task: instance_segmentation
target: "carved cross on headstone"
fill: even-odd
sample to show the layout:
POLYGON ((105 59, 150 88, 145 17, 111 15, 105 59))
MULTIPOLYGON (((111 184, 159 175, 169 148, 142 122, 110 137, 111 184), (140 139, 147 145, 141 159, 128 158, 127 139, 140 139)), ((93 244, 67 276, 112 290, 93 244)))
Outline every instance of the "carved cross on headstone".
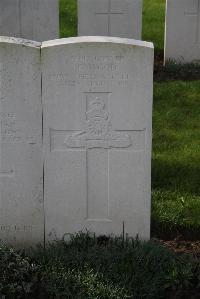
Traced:
POLYGON ((51 138, 51 151, 62 150, 73 150, 86 151, 87 187, 87 212, 86 219, 89 221, 110 221, 109 216, 109 180, 110 158, 110 151, 117 150, 117 151, 132 150, 135 143, 141 144, 141 141, 145 135, 145 131, 143 130, 138 131, 130 130, 115 130, 112 128, 111 117, 109 110, 109 98, 111 97, 111 93, 107 92, 90 92, 85 94, 86 98, 85 127, 83 131, 51 130, 50 134, 51 138), (101 194, 101 198, 98 198, 99 194, 101 194), (60 146, 58 141, 60 138, 60 146))
POLYGON ((124 14, 122 10, 121 12, 119 11, 113 11, 112 9, 111 0, 108 0, 108 6, 106 11, 104 12, 97 12, 94 14, 101 16, 106 16, 107 18, 107 34, 108 36, 112 35, 111 32, 111 20, 112 16, 122 16, 124 14))
POLYGON ((196 38, 195 43, 199 44, 200 46, 200 0, 196 0, 198 1, 197 4, 197 10, 195 11, 185 12, 185 16, 190 17, 195 17, 197 20, 196 25, 197 23, 196 28, 196 38))

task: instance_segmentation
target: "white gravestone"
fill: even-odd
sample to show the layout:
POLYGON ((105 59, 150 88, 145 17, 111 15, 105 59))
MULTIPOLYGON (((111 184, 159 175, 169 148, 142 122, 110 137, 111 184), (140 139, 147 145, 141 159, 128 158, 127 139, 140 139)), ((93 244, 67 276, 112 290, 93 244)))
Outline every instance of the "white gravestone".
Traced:
POLYGON ((0 37, 0 131, 0 172, 0 240, 16 245, 24 246, 29 245, 43 241, 44 235, 43 191, 42 141, 42 121, 41 88, 40 47, 40 43, 33 42, 12 38, 0 37))
POLYGON ((187 63, 188 62, 200 62, 200 0, 167 0, 166 13, 166 21, 165 44, 165 62, 168 60, 173 60, 187 63))
POLYGON ((43 78, 44 136, 45 167, 44 165, 45 176, 44 189, 45 195, 46 235, 47 240, 51 240, 56 237, 61 238, 67 233, 73 233, 87 229, 99 235, 104 234, 113 234, 120 235, 123 230, 131 236, 137 236, 146 239, 150 238, 150 205, 151 183, 151 138, 152 106, 153 44, 126 39, 103 37, 80 37, 46 42, 42 44, 43 78))
POLYGON ((0 36, 11 36, 25 38, 40 41, 58 38, 59 36, 59 11, 58 0, 0 0, 0 36))
POLYGON ((78 0, 78 35, 81 36, 111 36, 129 38, 141 39, 142 23, 142 0, 78 0))
POLYGON ((21 0, 0 0, 0 37, 1 35, 8 36, 20 36, 20 23, 19 19, 20 13, 20 8, 19 1, 21 0))

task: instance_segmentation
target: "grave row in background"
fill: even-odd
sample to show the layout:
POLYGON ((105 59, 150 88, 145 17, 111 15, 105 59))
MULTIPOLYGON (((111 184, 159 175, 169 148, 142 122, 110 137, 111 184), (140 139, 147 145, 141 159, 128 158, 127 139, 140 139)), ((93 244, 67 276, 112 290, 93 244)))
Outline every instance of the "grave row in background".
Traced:
MULTIPOLYGON (((112 36, 137 39, 141 41, 142 25, 142 0, 78 0, 78 36, 112 36)), ((0 35, 20 37, 40 41, 59 38, 59 9, 58 0, 36 0, 32 1, 22 0, 0 0, 0 35)), ((181 62, 194 62, 199 61, 200 57, 200 0, 166 0, 166 19, 165 42, 165 61, 172 59, 181 62)))

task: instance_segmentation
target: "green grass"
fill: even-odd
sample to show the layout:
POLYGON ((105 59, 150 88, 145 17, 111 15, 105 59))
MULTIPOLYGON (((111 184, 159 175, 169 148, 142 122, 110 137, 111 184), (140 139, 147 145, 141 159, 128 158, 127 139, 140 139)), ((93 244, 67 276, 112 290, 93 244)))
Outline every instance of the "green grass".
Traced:
POLYGON ((199 182, 200 166, 200 127, 199 123, 200 107, 200 81, 187 82, 179 81, 173 81, 171 82, 155 83, 154 88, 154 103, 153 126, 153 158, 152 177, 153 199, 153 206, 152 213, 153 221, 156 225, 157 229, 161 230, 161 225, 169 230, 175 230, 177 229, 185 231, 193 229, 199 236, 200 222, 200 186, 199 182))
POLYGON ((55 242, 48 246, 44 252, 44 248, 38 248, 27 255, 27 254, 17 252, 0 244, 0 297, 5 299, 4 294, 8 298, 34 299, 38 298, 43 299, 65 299, 123 299, 127 298, 138 299, 146 298, 151 299, 163 298, 170 299, 172 294, 177 296, 172 298, 182 298, 183 293, 188 299, 193 291, 198 294, 198 286, 200 282, 198 277, 200 269, 198 263, 189 255, 177 256, 169 250, 154 242, 139 242, 138 240, 118 238, 103 240, 90 235, 81 233, 73 237, 67 242, 55 242))
POLYGON ((77 1, 75 0, 60 0, 60 38, 67 37, 77 36, 77 1))
MULTIPOLYGON (((156 77, 160 82, 155 83, 154 88, 153 138, 153 155, 152 178, 152 231, 154 235, 159 235, 172 236, 181 233, 187 237, 200 237, 200 183, 199 179, 200 173, 200 127, 199 123, 200 107, 200 81, 187 82, 181 81, 165 81, 169 78, 184 78, 188 79, 193 78, 199 78, 199 68, 188 65, 184 66, 173 64, 162 70, 158 70, 156 77)), ((143 39, 149 41, 153 41, 158 52, 163 51, 164 35, 165 0, 143 0, 143 39)), ((60 0, 61 36, 76 36, 77 32, 77 5, 76 0, 60 0)))
POLYGON ((165 16, 165 0, 142 0, 144 1, 143 10, 143 40, 150 41, 154 43, 155 49, 160 51, 163 50, 164 46, 164 36, 165 16))

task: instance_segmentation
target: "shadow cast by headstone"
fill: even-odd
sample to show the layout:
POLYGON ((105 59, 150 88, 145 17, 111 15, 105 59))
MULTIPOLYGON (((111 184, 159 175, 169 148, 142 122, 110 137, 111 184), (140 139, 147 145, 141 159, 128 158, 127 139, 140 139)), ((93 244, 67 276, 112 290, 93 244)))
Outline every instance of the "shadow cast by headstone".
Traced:
POLYGON ((178 161, 155 158, 152 162, 152 189, 160 189, 164 191, 177 191, 189 194, 192 196, 199 196, 200 194, 199 173, 200 175, 200 164, 195 164, 191 165, 190 161, 184 163, 178 161))

